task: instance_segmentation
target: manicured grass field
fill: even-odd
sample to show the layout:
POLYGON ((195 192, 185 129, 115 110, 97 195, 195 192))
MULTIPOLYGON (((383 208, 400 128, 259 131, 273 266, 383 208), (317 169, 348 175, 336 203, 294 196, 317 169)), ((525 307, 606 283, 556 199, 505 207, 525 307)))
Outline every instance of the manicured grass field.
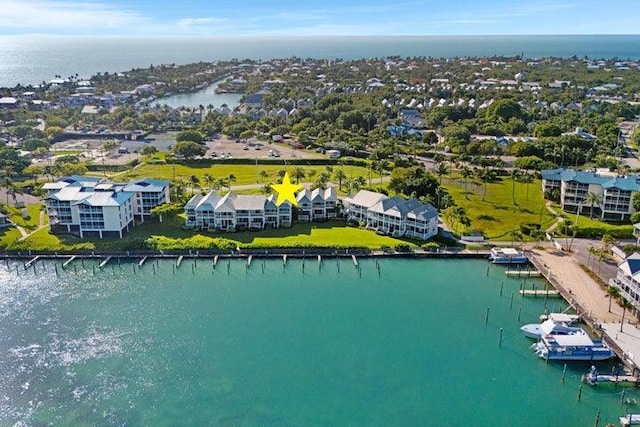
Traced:
POLYGON ((540 180, 536 180, 527 185, 516 181, 514 189, 511 179, 505 178, 503 180, 492 183, 488 183, 484 199, 484 184, 469 182, 466 191, 462 180, 444 180, 443 184, 454 199, 456 204, 464 209, 472 224, 470 228, 482 231, 487 239, 508 241, 512 239, 511 231, 518 230, 521 223, 540 223, 543 230, 552 225, 556 220, 545 207, 545 202, 542 197, 540 180))
POLYGON ((178 217, 160 224, 156 223, 149 223, 137 226, 127 235, 123 239, 113 238, 105 239, 89 238, 83 239, 73 236, 50 234, 48 228, 43 229, 35 233, 26 241, 20 243, 19 249, 48 250, 99 249, 110 250, 121 250, 131 248, 133 243, 142 241, 154 235, 158 235, 180 239, 200 235, 206 238, 216 238, 220 237, 233 241, 240 247, 308 247, 312 246, 323 247, 366 247, 372 249, 379 249, 383 247, 391 247, 401 244, 416 246, 416 242, 379 235, 372 231, 346 226, 340 221, 321 223, 299 223, 290 228, 264 230, 255 232, 217 233, 199 232, 182 228, 183 222, 178 217))
MULTIPOLYGON (((43 203, 39 203, 26 206, 28 216, 26 219, 22 217, 21 210, 13 207, 8 207, 9 214, 11 221, 15 224, 23 227, 27 231, 31 231, 36 229, 39 225, 39 217, 41 209, 42 209, 43 203)), ((45 215, 45 224, 47 220, 45 215)))
MULTIPOLYGON (((126 173, 118 176, 118 180, 127 180, 147 177, 152 178, 173 180, 174 178, 188 181, 193 174, 200 180, 201 187, 208 186, 204 181, 204 175, 209 174, 216 178, 226 178, 232 173, 237 180, 231 185, 263 184, 274 182, 278 179, 278 171, 285 168, 290 174, 297 165, 248 165, 226 164, 202 165, 185 165, 179 164, 175 165, 175 176, 174 172, 174 165, 166 164, 160 164, 154 165, 144 164, 126 173), (260 177, 260 171, 265 171, 268 176, 264 178, 260 177)), ((348 178, 362 176, 368 180, 370 176, 374 185, 380 176, 375 172, 360 166, 346 166, 334 166, 332 170, 342 167, 345 174, 348 178)), ((318 175, 326 170, 325 166, 305 166, 301 166, 307 173, 307 177, 301 181, 310 182, 315 180, 318 175), (309 177, 309 171, 317 171, 314 177, 309 177)))
POLYGON ((372 249, 379 249, 386 246, 391 247, 401 244, 408 244, 415 247, 415 244, 409 241, 376 234, 375 232, 358 228, 345 226, 343 222, 326 222, 324 223, 298 223, 290 228, 264 230, 259 232, 226 233, 220 236, 238 242, 240 246, 277 247, 306 246, 320 246, 324 247, 333 246, 346 247, 351 246, 366 247, 372 249))

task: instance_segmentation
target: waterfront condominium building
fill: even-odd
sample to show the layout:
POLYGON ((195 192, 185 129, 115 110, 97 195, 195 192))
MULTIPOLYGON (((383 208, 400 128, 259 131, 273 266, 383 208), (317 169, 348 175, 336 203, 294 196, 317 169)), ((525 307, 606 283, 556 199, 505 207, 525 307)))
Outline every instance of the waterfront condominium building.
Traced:
POLYGON ((426 240, 438 233, 438 212, 432 205, 423 203, 415 199, 403 199, 397 196, 391 197, 378 193, 362 190, 354 196, 345 198, 343 202, 348 221, 363 223, 368 228, 394 236, 401 237, 411 237, 426 240))
POLYGON ((205 195, 199 194, 194 195, 184 206, 186 217, 186 226, 203 229, 222 231, 257 230, 269 227, 273 228, 290 227, 292 223, 292 205, 288 201, 277 206, 275 196, 247 195, 239 195, 233 192, 228 192, 224 197, 212 191, 205 195))
POLYGON ((608 170, 586 171, 580 171, 560 168, 551 170, 542 170, 542 191, 546 195, 559 190, 559 201, 563 210, 567 212, 588 212, 592 210, 594 216, 607 220, 627 220, 634 211, 632 203, 633 194, 640 191, 640 175, 621 176, 608 170), (601 202, 591 204, 587 197, 589 193, 594 193, 601 202))
POLYGON ((77 234, 82 238, 88 233, 96 234, 100 237, 114 235, 121 237, 134 225, 134 218, 138 217, 140 221, 149 216, 152 208, 169 201, 169 182, 160 180, 139 180, 125 184, 109 183, 99 178, 79 176, 69 176, 52 183, 47 183, 42 187, 48 193, 44 200, 45 206, 52 232, 57 233, 70 233, 77 234))
POLYGON ((296 195, 297 205, 297 216, 299 221, 319 221, 337 218, 337 193, 333 187, 329 187, 325 189, 318 188, 313 190, 304 189, 296 195))
POLYGON ((616 278, 611 280, 609 284, 618 288, 622 297, 633 304, 635 310, 640 310, 640 253, 634 253, 625 259, 623 263, 619 265, 616 278))

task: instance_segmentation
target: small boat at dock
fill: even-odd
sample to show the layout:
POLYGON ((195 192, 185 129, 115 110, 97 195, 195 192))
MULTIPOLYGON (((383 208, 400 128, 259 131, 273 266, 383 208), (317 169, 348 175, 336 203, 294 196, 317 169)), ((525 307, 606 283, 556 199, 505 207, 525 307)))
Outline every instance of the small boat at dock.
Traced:
POLYGON ((546 320, 540 323, 525 324, 520 328, 525 337, 538 340, 544 335, 568 335, 583 332, 583 329, 579 327, 571 326, 572 323, 578 320, 579 316, 560 313, 551 313, 546 320))
POLYGON ((543 335, 539 341, 532 346, 537 356, 543 359, 548 360, 583 361, 602 361, 612 358, 616 355, 607 345, 604 341, 598 340, 592 340, 590 336, 583 330, 579 332, 567 335, 543 335))
POLYGON ((514 248, 492 248, 489 257, 490 261, 495 264, 524 264, 528 263, 528 259, 523 253, 519 251, 514 248))

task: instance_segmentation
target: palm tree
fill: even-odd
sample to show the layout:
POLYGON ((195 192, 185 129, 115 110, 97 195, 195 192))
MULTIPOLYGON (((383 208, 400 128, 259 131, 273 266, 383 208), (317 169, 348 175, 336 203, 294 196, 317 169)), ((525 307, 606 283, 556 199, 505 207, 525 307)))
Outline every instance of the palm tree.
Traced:
POLYGON ((487 184, 495 178, 495 173, 493 170, 486 167, 483 167, 480 171, 480 172, 479 176, 482 181, 484 184, 484 189, 482 201, 486 200, 487 188, 487 184))
POLYGON ((259 174, 259 176, 261 179, 262 180, 268 178, 268 174, 265 170, 261 170, 259 174))
POLYGON ((229 174, 227 178, 227 179, 229 183, 228 187, 230 191, 231 189, 229 185, 235 183, 237 179, 234 174, 229 174))
POLYGON ((201 188, 200 183, 200 179, 195 175, 191 175, 189 179, 189 182, 193 189, 194 188, 199 189, 201 188))
POLYGON ((607 290, 606 288, 606 293, 609 297, 609 301, 608 312, 611 313, 611 310, 612 298, 618 298, 620 295, 619 289, 613 286, 608 286, 607 290))
POLYGON ((526 186, 526 198, 528 201, 528 197, 529 185, 533 180, 533 176, 528 173, 528 171, 525 171, 525 173, 521 175, 520 179, 526 186))
POLYGON ((510 173, 510 177, 512 181, 512 200, 514 205, 517 205, 515 197, 515 182, 517 178, 518 178, 520 174, 518 170, 514 168, 515 169, 511 169, 510 173))
POLYGON ((214 184, 215 180, 215 179, 211 174, 207 173, 205 173, 203 177, 203 179, 209 190, 211 190, 214 184))
POLYGON ((338 181, 340 192, 342 189, 342 185, 344 180, 348 178, 342 169, 343 168, 338 168, 340 169, 336 169, 334 173, 334 179, 338 181))
POLYGON ((623 312, 621 321, 620 332, 623 332, 623 328, 625 317, 626 311, 632 309, 633 309, 633 305, 627 300, 625 298, 621 298, 620 302, 620 306, 623 308, 623 312))
POLYGON ((296 184, 299 184, 300 180, 305 178, 306 177, 306 173, 305 169, 299 166, 298 166, 293 169, 291 176, 296 179, 296 184))
POLYGON ((584 203, 590 206, 590 219, 594 218, 593 217, 593 206, 595 205, 599 205, 601 204, 603 199, 601 195, 597 193, 591 192, 589 192, 586 196, 584 200, 584 203))
POLYGON ((461 168, 460 173, 464 181, 465 197, 467 200, 468 198, 468 181, 471 176, 472 176, 472 172, 470 168, 466 165, 461 168))
POLYGON ((260 189, 261 192, 266 195, 271 194, 272 190, 271 186, 269 183, 265 183, 267 184, 262 185, 260 189))

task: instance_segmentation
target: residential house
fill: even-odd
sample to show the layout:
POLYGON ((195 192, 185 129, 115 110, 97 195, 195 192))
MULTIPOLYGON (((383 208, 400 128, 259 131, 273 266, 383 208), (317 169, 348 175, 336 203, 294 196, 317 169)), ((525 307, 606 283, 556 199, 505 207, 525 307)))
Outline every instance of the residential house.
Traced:
POLYGON ((406 200, 397 196, 391 197, 366 190, 362 190, 353 197, 345 198, 344 203, 348 221, 353 221, 361 223, 365 223, 366 227, 387 234, 399 237, 412 237, 425 240, 437 234, 438 230, 438 211, 429 204, 425 204, 415 199, 406 200))
POLYGON ((560 203, 563 210, 570 212, 585 212, 586 207, 601 219, 622 221, 629 218, 634 211, 632 201, 633 195, 640 190, 640 175, 620 176, 607 170, 587 171, 582 171, 559 169, 541 171, 543 193, 547 194, 554 189, 560 188, 560 203), (594 193, 602 199, 601 203, 591 206, 586 203, 588 193, 594 193))

